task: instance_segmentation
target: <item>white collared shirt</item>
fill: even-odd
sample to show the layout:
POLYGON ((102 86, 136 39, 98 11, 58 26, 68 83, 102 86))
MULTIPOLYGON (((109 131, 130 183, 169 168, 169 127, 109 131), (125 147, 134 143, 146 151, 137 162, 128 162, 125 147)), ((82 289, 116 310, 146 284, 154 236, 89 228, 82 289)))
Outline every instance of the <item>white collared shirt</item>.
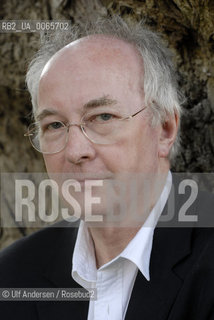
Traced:
POLYGON ((169 171, 167 178, 166 183, 159 199, 141 228, 121 253, 116 257, 98 269, 96 267, 96 263, 93 242, 89 233, 87 227, 83 221, 81 221, 74 250, 73 257, 72 277, 79 284, 86 289, 96 288, 97 300, 90 301, 89 305, 88 320, 123 320, 125 316, 132 291, 138 270, 139 270, 149 282, 150 278, 149 269, 154 230, 159 218, 166 203, 169 195, 172 183, 172 177, 169 171))

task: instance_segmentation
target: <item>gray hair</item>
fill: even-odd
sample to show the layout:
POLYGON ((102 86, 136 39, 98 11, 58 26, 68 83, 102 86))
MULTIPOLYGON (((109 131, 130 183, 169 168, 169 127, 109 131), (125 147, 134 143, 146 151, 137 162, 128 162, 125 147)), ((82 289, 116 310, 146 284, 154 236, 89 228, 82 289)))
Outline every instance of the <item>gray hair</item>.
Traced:
MULTIPOLYGON (((152 112, 152 124, 155 125, 166 120, 168 116, 176 114, 180 117, 181 111, 181 95, 178 90, 176 78, 172 62, 172 55, 168 48, 163 44, 161 38, 155 33, 145 27, 143 22, 132 24, 126 23, 123 19, 118 16, 114 16, 110 18, 100 18, 93 22, 88 23, 83 27, 76 25, 71 26, 68 31, 64 31, 52 32, 41 36, 41 47, 30 64, 26 77, 27 86, 31 96, 34 114, 37 108, 37 96, 39 81, 43 68, 52 56, 58 51, 71 42, 83 37, 96 34, 107 35, 123 40, 135 46, 142 56, 144 65, 144 76, 142 80, 145 97, 145 105, 149 106, 152 112)), ((179 143, 178 136, 170 153, 171 159, 176 155, 179 143)))

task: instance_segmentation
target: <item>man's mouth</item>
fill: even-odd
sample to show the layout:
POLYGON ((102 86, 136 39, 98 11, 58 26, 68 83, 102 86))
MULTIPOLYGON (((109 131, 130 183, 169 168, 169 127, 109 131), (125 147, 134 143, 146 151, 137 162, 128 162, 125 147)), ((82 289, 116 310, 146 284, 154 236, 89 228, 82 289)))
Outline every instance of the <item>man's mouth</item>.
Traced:
POLYGON ((62 180, 65 180, 72 179, 77 181, 81 183, 85 183, 87 181, 94 180, 92 181, 99 180, 109 180, 114 179, 113 174, 95 173, 64 173, 59 175, 62 180))

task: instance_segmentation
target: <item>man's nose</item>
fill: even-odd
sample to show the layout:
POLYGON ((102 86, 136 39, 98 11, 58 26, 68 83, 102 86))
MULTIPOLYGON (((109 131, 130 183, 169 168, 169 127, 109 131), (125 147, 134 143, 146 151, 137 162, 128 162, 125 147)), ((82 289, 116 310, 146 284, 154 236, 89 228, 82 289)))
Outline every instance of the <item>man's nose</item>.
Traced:
POLYGON ((68 134, 66 147, 65 148, 65 155, 67 160, 72 163, 77 164, 91 160, 95 157, 95 150, 94 145, 83 133, 80 127, 76 125, 71 125, 68 130, 68 134))

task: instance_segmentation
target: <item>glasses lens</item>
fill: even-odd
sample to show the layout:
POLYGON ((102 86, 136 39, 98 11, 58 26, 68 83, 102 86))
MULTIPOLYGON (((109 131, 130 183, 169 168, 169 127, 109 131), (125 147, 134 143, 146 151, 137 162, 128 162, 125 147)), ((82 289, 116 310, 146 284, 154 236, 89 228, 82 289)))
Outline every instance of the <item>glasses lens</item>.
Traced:
POLYGON ((66 135, 67 130, 66 126, 62 123, 58 121, 55 122, 51 123, 50 123, 44 126, 43 126, 39 123, 35 123, 31 125, 30 126, 28 132, 29 132, 29 136, 31 143, 35 149, 42 153, 51 154, 56 153, 60 151, 64 148, 66 144, 67 134, 66 135))
POLYGON ((100 144, 110 144, 115 142, 122 137, 121 136, 124 126, 124 121, 121 121, 121 117, 120 116, 109 113, 100 113, 98 114, 85 115, 82 120, 84 124, 83 126, 83 130, 85 134, 89 139, 95 143, 100 144))

